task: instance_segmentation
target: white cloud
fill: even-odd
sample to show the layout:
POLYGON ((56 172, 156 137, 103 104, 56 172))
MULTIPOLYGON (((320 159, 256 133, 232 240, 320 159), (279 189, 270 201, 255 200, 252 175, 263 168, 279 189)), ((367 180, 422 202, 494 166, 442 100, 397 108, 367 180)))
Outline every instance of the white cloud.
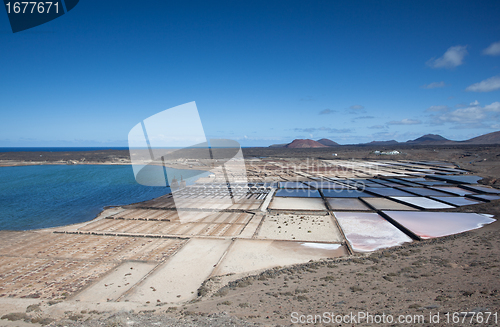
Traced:
POLYGON ((299 132, 311 133, 316 132, 322 132, 320 131, 331 133, 350 133, 354 131, 351 129, 339 129, 327 127, 320 127, 318 128, 294 128, 294 131, 299 132))
POLYGON ((500 102, 495 102, 493 103, 484 107, 485 111, 492 112, 500 112, 500 102))
POLYGON ((389 125, 412 125, 419 124, 423 123, 419 120, 413 119, 403 119, 400 121, 391 121, 386 123, 389 125))
POLYGON ((488 48, 487 48, 483 50, 483 54, 487 55, 496 56, 500 55, 500 41, 492 43, 488 48))
POLYGON ((450 110, 450 108, 448 106, 444 105, 439 105, 435 106, 432 106, 426 109, 425 111, 428 112, 446 112, 450 110))
POLYGON ((346 109, 347 113, 351 114, 355 114, 355 115, 359 114, 366 113, 365 107, 362 105, 351 105, 350 107, 346 109))
POLYGON ((462 124, 458 124, 451 127, 449 128, 452 129, 462 130, 469 129, 483 129, 491 128, 491 127, 483 123, 479 122, 470 122, 472 123, 462 124))
POLYGON ((423 135, 422 134, 421 132, 408 132, 400 133, 396 131, 392 132, 386 131, 380 131, 382 132, 378 132, 371 135, 371 140, 389 140, 406 141, 410 139, 414 139, 423 135))
POLYGON ((428 89, 441 88, 446 86, 447 85, 443 82, 445 81, 440 81, 442 82, 433 82, 429 84, 425 84, 421 86, 421 88, 428 89))
POLYGON ((349 107, 349 109, 354 110, 360 110, 364 109, 364 106, 360 105, 353 105, 349 107))
POLYGON ((364 119, 372 119, 376 117, 372 116, 358 116, 354 118, 353 119, 353 120, 364 119))
POLYGON ((442 57, 436 59, 432 58, 426 62, 427 65, 433 68, 447 68, 449 69, 454 68, 463 64, 463 59, 468 53, 465 46, 458 45, 449 48, 442 57))
POLYGON ((474 121, 478 121, 482 120, 486 117, 486 113, 478 106, 469 107, 458 109, 445 115, 440 116, 440 120, 445 122, 468 123, 474 121))
POLYGON ((500 106, 500 102, 494 102, 486 106, 482 107, 477 100, 466 107, 457 109, 453 111, 444 113, 440 115, 435 115, 431 116, 433 124, 438 124, 451 123, 455 124, 455 128, 477 128, 493 126, 499 122, 500 106))
POLYGON ((384 125, 374 125, 367 128, 372 129, 383 129, 387 127, 384 125))
POLYGON ((336 110, 326 109, 323 110, 318 113, 321 115, 327 114, 331 114, 336 112, 336 110))
POLYGON ((477 83, 471 85, 466 88, 466 91, 479 92, 488 92, 500 89, 500 76, 496 76, 492 77, 477 83))

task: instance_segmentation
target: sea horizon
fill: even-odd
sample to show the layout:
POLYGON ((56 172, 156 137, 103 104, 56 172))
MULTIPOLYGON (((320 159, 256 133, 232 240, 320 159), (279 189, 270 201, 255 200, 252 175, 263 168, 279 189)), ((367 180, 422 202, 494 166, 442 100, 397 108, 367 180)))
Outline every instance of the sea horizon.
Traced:
MULTIPOLYGON (((115 147, 109 146, 111 147, 0 147, 0 153, 11 152, 72 152, 89 151, 112 150, 124 150, 129 151, 129 147, 125 146, 126 147, 115 147)), ((246 146, 241 146, 241 148, 251 148, 257 146, 244 147, 246 146)), ((165 147, 165 149, 180 149, 178 148, 171 148, 165 147)), ((259 146, 262 147, 267 147, 265 146, 259 146)))
POLYGON ((129 150, 129 147, 113 147, 108 147, 0 147, 0 152, 69 152, 86 151, 109 150, 129 150))

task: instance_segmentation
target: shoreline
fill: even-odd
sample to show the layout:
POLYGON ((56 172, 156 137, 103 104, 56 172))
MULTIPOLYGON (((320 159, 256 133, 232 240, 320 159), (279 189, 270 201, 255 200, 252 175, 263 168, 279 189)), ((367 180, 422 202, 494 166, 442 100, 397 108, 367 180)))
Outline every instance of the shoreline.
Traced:
MULTIPOLYGON (((345 313, 355 310, 398 313, 416 313, 428 310, 474 310, 477 306, 500 311, 500 302, 495 297, 498 269, 496 265, 500 242, 496 235, 500 229, 500 200, 437 211, 468 212, 493 214, 496 221, 482 227, 451 235, 407 243, 364 253, 356 252, 351 255, 308 253, 308 259, 299 259, 301 242, 322 243, 315 229, 311 228, 314 241, 304 239, 283 241, 279 238, 264 239, 259 228, 272 219, 274 213, 261 213, 256 209, 240 208, 238 212, 223 213, 210 221, 214 227, 204 227, 207 221, 180 228, 178 233, 170 231, 172 212, 168 198, 145 205, 146 209, 140 205, 106 206, 94 219, 81 223, 27 231, 0 231, 4 238, 3 255, 6 265, 36 258, 55 264, 77 262, 75 271, 91 278, 78 287, 78 278, 72 276, 67 295, 32 282, 58 281, 57 277, 31 276, 26 281, 38 285, 41 299, 30 299, 33 290, 22 286, 20 290, 6 289, 5 294, 14 294, 12 298, 0 298, 0 314, 27 311, 28 305, 38 305, 38 313, 25 312, 32 319, 50 318, 68 327, 85 325, 94 326, 105 323, 133 321, 142 325, 146 320, 166 323, 166 318, 181 325, 212 319, 213 324, 228 318, 240 319, 237 325, 248 323, 288 325, 291 311, 312 313, 328 310, 345 313), (201 229, 226 231, 238 227, 229 234, 197 234, 201 229), (96 270, 98 275, 88 273, 87 264, 96 270), (200 249, 213 249, 213 253, 200 254, 200 249), (252 233, 244 232, 245 226, 252 226, 252 233), (9 244, 19 249, 19 253, 13 252, 9 244), (166 210, 151 210, 157 206, 166 210), (38 244, 30 247, 22 244, 38 244)), ((470 169, 475 175, 495 178, 484 182, 496 186, 496 174, 481 165, 479 169, 470 169)), ((293 158, 285 158, 276 164, 294 164, 293 158)), ((315 218, 324 219, 317 212, 315 218)), ((68 270, 65 276, 74 273, 68 270)))
MULTIPOLYGON (((115 165, 132 166, 132 163, 128 162, 78 162, 74 163, 60 162, 25 162, 23 161, 5 162, 9 160, 0 160, 0 167, 7 167, 30 166, 40 166, 49 165, 66 166, 89 165, 115 165)), ((208 167, 201 167, 195 166, 191 167, 182 165, 173 165, 165 165, 165 167, 169 168, 187 170, 194 170, 209 171, 208 167)))

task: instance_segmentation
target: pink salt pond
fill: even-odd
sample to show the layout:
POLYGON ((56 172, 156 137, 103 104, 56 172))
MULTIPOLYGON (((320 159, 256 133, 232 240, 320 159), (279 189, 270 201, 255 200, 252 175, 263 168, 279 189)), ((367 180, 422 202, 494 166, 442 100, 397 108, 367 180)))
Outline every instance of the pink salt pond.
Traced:
POLYGON ((395 221, 422 239, 434 238, 461 233, 470 230, 477 229, 496 220, 480 214, 472 213, 443 212, 389 211, 382 211, 395 221))
POLYGON ((357 252, 367 252, 400 245, 406 242, 411 242, 412 239, 379 215, 375 213, 343 212, 333 212, 353 250, 357 252))

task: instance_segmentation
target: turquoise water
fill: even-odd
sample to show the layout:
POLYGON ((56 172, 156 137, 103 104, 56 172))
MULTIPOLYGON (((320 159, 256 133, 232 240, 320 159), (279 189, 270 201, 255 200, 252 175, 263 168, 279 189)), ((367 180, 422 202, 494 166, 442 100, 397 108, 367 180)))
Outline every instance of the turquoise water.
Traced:
MULTIPOLYGON (((83 222, 95 218, 105 206, 122 205, 149 200, 171 192, 169 187, 151 187, 140 185, 135 181, 132 167, 128 165, 47 165, 40 166, 0 167, 0 230, 26 230, 59 226, 83 222)), ((207 173, 201 171, 168 169, 166 174, 173 173, 178 176, 182 175, 189 185, 198 177, 207 173)))

